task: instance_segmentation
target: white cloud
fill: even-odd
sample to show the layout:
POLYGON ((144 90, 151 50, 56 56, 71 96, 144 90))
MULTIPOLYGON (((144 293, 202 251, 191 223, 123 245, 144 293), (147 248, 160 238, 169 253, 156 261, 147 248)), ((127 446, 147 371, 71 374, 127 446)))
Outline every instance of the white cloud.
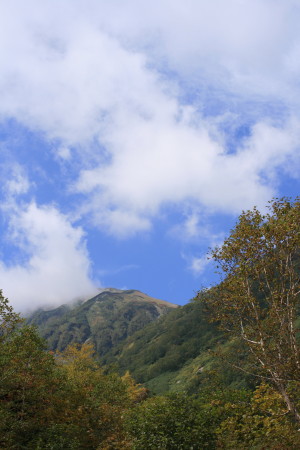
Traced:
POLYGON ((190 270, 192 271, 195 276, 199 276, 200 275, 205 271, 207 267, 210 263, 211 262, 206 255, 205 256, 199 257, 193 257, 190 262, 189 269, 190 270))
POLYGON ((46 206, 42 207, 33 202, 10 211, 10 235, 11 243, 23 252, 21 262, 6 263, 0 260, 0 283, 4 293, 10 300, 15 309, 22 312, 35 309, 40 306, 56 306, 75 299, 90 296, 96 292, 96 288, 90 277, 90 263, 84 240, 83 229, 73 227, 66 216, 62 215, 54 206, 46 206), (24 254, 28 255, 24 262, 24 254))
MULTIPOLYGON (((120 126, 119 132, 122 137, 122 152, 116 151, 110 165, 104 165, 82 172, 78 185, 80 191, 94 195, 90 205, 101 225, 110 226, 110 232, 126 232, 127 223, 130 231, 149 228, 146 219, 151 220, 165 204, 179 204, 190 200, 203 206, 208 210, 238 213, 241 209, 250 208, 255 204, 260 207, 266 204, 276 191, 276 175, 278 170, 291 158, 298 154, 298 144, 300 136, 300 127, 298 121, 290 121, 281 129, 265 123, 259 123, 254 126, 251 134, 235 154, 226 154, 219 145, 210 138, 207 132, 193 129, 180 122, 167 124, 140 121, 135 126, 131 135, 122 134, 120 126), (99 207, 106 210, 106 223, 97 212, 99 207), (114 226, 116 216, 118 228, 114 226), (109 211, 113 205, 113 212, 109 211), (124 220, 120 217, 125 214, 124 220)), ((187 233, 192 233, 191 224, 187 233)))
POLYGON ((206 211, 194 205, 190 205, 186 212, 183 213, 184 219, 182 222, 173 226, 170 231, 170 235, 187 244, 192 243, 201 245, 205 245, 206 249, 209 246, 214 247, 223 241, 225 236, 223 232, 219 232, 213 229, 212 225, 210 222, 210 216, 209 211, 206 211))
POLYGON ((199 236, 203 230, 202 229, 201 225, 199 223, 199 216, 194 212, 188 216, 184 224, 183 229, 183 235, 187 237, 189 239, 199 238, 199 236))
POLYGON ((27 175, 19 164, 15 164, 13 165, 3 165, 1 168, 1 176, 7 181, 4 183, 2 183, 2 188, 4 189, 7 200, 7 204, 9 199, 12 200, 17 196, 27 193, 30 187, 30 183, 27 175))
POLYGON ((276 191, 277 171, 291 159, 297 161, 299 134, 299 63, 300 34, 298 24, 300 13, 299 5, 295 1, 246 0, 179 1, 163 0, 157 3, 133 0, 127 2, 84 0, 61 1, 13 0, 0 5, 0 59, 5 62, 0 68, 1 118, 12 117, 35 130, 42 130, 48 138, 60 141, 58 156, 67 161, 70 155, 68 150, 72 145, 72 157, 77 154, 77 191, 84 194, 85 207, 81 209, 95 224, 111 233, 122 237, 151 229, 152 220, 168 204, 181 204, 191 200, 207 210, 237 212, 254 204, 263 205, 276 191), (233 128, 240 111, 252 117, 252 133, 232 153, 228 153, 215 117, 207 118, 203 112, 212 95, 217 106, 225 102, 225 112, 234 110, 235 115, 229 115, 233 128), (265 121, 263 107, 251 113, 249 102, 272 106, 274 101, 281 102, 286 116, 296 119, 282 119, 281 124, 265 121), (186 93, 192 99, 189 106, 186 93))
POLYGON ((57 156, 63 160, 67 161, 70 160, 71 156, 71 152, 70 148, 63 146, 61 147, 59 147, 56 151, 57 156))
POLYGON ((218 87, 219 93, 221 88, 231 92, 248 93, 266 96, 271 95, 280 98, 288 96, 291 101, 293 97, 293 89, 298 81, 294 72, 298 70, 297 59, 297 50, 299 42, 298 24, 300 12, 299 2, 292 0, 281 1, 263 0, 228 0, 225 4, 224 0, 189 0, 184 3, 175 0, 163 0, 158 3, 141 2, 140 0, 130 0, 125 3, 117 1, 109 3, 107 16, 101 21, 110 32, 129 43, 134 48, 147 48, 154 60, 160 59, 167 62, 169 67, 179 73, 187 81, 197 83, 200 92, 204 84, 218 87))

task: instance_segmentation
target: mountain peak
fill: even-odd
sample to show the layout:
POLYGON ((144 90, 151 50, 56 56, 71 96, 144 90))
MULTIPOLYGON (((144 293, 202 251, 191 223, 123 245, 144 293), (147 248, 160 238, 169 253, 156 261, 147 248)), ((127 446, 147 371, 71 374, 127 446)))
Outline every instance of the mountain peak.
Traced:
POLYGON ((111 287, 104 287, 106 288, 101 288, 99 289, 99 293, 107 292, 116 293, 122 293, 126 291, 119 289, 111 287))
POLYGON ((179 306, 168 302, 151 297, 137 290, 123 290, 109 287, 102 289, 95 297, 70 307, 58 308, 48 311, 38 311, 29 317, 28 321, 38 326, 41 336, 47 339, 50 350, 63 350, 69 343, 82 343, 88 341, 93 343, 99 356, 105 355, 111 348, 151 322, 179 306))

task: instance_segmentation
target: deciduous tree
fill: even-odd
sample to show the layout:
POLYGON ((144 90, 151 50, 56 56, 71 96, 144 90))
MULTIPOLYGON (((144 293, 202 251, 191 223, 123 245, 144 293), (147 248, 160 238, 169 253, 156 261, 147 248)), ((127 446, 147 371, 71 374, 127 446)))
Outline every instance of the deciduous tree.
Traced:
POLYGON ((288 410, 295 420, 300 422, 300 416, 297 404, 297 399, 293 392, 297 391, 300 384, 300 356, 296 324, 300 303, 300 202, 299 197, 293 202, 285 198, 272 201, 266 214, 262 214, 255 207, 252 211, 243 212, 231 234, 224 244, 212 251, 212 257, 218 264, 224 275, 223 280, 218 286, 201 295, 211 311, 213 320, 219 321, 223 329, 242 339, 248 346, 259 375, 272 382, 284 400, 288 410))

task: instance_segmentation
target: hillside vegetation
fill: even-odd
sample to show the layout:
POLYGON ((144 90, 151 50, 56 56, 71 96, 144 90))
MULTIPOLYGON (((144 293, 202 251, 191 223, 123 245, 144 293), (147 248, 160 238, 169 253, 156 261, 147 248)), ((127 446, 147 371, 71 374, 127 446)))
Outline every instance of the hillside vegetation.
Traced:
POLYGON ((135 383, 127 372, 122 378, 114 372, 105 373, 93 356, 93 347, 87 343, 81 346, 71 345, 62 352, 46 352, 43 342, 32 327, 25 325, 3 297, 0 293, 0 448, 7 449, 101 450, 118 449, 147 450, 166 449, 196 450, 221 448, 236 449, 299 449, 299 434, 287 415, 280 395, 266 384, 260 385, 254 392, 221 386, 213 380, 196 396, 190 396, 185 393, 149 397, 146 389, 135 383))
POLYGON ((137 290, 121 290, 109 288, 94 297, 78 305, 70 306, 63 306, 49 311, 38 310, 27 319, 28 324, 35 324, 38 328, 40 335, 45 338, 49 349, 62 351, 70 344, 76 343, 81 344, 88 342, 93 345, 99 357, 103 356, 112 348, 137 331, 171 310, 176 309, 177 305, 153 298, 137 290))
MULTIPOLYGON (((212 369, 218 370, 215 352, 224 349, 230 350, 231 346, 226 336, 218 330, 217 326, 209 322, 209 318, 201 302, 193 301, 182 307, 149 297, 136 290, 125 291, 109 289, 83 303, 72 307, 64 306, 48 311, 38 310, 26 322, 37 325, 40 335, 46 340, 49 351, 63 351, 70 344, 92 344, 100 361, 103 366, 113 366, 122 375, 128 370, 137 382, 145 384, 154 393, 164 393, 170 391, 182 391, 197 392, 212 369)), ((228 367, 222 370, 222 376, 227 379, 226 384, 244 382, 245 378, 228 367)))
POLYGON ((143 383, 150 387, 152 391, 161 393, 170 390, 187 389, 191 383, 196 383, 207 364, 212 358, 211 353, 224 339, 224 335, 218 330, 216 325, 209 323, 208 318, 203 309, 203 305, 199 302, 194 301, 173 311, 148 325, 128 338, 117 346, 112 348, 104 359, 104 364, 115 363, 121 372, 128 370, 138 382, 143 383))
POLYGON ((196 299, 186 305, 178 307, 172 304, 146 296, 137 290, 125 291, 110 289, 89 300, 72 308, 65 306, 47 311, 39 310, 28 319, 28 323, 37 325, 40 335, 46 340, 49 351, 62 351, 70 344, 78 344, 91 343, 94 347, 99 360, 103 366, 113 367, 122 375, 128 370, 136 381, 143 384, 156 394, 183 391, 194 393, 204 386, 213 371, 218 372, 226 386, 248 387, 254 383, 251 377, 232 369, 231 364, 222 364, 215 354, 223 354, 223 359, 238 360, 245 358, 245 349, 230 339, 211 322, 203 303, 196 299))

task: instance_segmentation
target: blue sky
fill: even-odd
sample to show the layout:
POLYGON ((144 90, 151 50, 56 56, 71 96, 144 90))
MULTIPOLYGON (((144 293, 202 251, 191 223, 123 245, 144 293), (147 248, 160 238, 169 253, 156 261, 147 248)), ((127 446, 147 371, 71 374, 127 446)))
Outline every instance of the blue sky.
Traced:
POLYGON ((152 296, 180 304, 186 303, 201 288, 215 282, 214 266, 206 258, 208 248, 220 244, 233 226, 242 210, 257 206, 262 209, 272 197, 299 195, 300 155, 299 149, 300 135, 300 4, 294 0, 163 0, 152 2, 141 0, 42 0, 0 2, 0 170, 2 183, 0 189, 0 287, 18 311, 57 305, 79 298, 88 298, 104 287, 138 289, 152 296))

